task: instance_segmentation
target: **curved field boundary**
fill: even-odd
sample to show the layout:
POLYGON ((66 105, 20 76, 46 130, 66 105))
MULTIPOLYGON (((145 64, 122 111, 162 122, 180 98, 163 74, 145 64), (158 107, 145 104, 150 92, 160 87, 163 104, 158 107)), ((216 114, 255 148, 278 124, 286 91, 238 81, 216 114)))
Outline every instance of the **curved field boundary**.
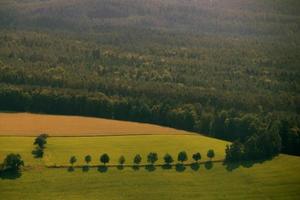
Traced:
POLYGON ((112 120, 99 118, 75 116, 53 115, 40 114, 22 113, 0 113, 0 136, 36 136, 42 133, 46 133, 51 136, 102 136, 135 135, 161 135, 180 134, 178 135, 187 134, 194 134, 189 132, 161 126, 143 123, 122 121, 118 120, 112 120))

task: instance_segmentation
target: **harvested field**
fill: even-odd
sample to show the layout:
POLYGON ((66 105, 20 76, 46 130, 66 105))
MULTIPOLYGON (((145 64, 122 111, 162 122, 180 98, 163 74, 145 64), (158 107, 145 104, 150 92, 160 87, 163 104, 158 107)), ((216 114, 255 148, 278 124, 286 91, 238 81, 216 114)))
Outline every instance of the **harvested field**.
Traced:
POLYGON ((35 136, 45 132, 51 136, 90 136, 113 135, 148 135, 193 134, 188 132, 160 126, 143 123, 130 122, 115 120, 111 120, 99 118, 73 116, 51 115, 24 113, 0 113, 0 136, 35 136))

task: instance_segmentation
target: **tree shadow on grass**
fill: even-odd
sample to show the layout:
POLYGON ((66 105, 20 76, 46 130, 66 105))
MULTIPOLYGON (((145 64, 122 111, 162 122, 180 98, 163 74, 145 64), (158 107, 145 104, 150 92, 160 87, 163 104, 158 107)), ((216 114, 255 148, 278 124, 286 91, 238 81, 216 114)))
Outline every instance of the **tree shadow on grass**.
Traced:
POLYGON ((150 165, 146 165, 145 168, 148 172, 152 172, 156 170, 156 167, 152 164, 148 164, 150 165))
POLYGON ((240 162, 223 162, 223 166, 225 166, 226 170, 231 172, 232 171, 240 167, 241 163, 240 165, 240 162))
POLYGON ((21 177, 22 175, 21 171, 7 170, 2 170, 4 171, 0 171, 0 179, 8 179, 13 180, 21 177))
POLYGON ((181 163, 176 164, 176 167, 175 168, 177 172, 184 172, 186 169, 185 165, 181 163))
POLYGON ((251 168, 253 165, 257 164, 261 164, 265 162, 265 161, 272 160, 272 158, 266 158, 268 159, 263 159, 252 161, 225 161, 223 162, 223 166, 225 166, 227 171, 233 171, 238 168, 242 166, 242 167, 247 168, 251 168))
POLYGON ((207 170, 211 170, 213 167, 213 162, 211 161, 207 161, 207 163, 206 161, 204 165, 207 170))
POLYGON ((198 171, 200 167, 200 164, 198 163, 192 163, 190 166, 193 171, 198 171))
POLYGON ((72 166, 68 167, 67 171, 70 172, 74 172, 75 170, 76 169, 72 166))
POLYGON ((98 167, 98 171, 101 173, 106 173, 108 171, 108 167, 104 165, 102 165, 98 167))
POLYGON ((124 169, 124 165, 118 165, 117 168, 119 170, 123 170, 124 169))
POLYGON ((172 165, 168 164, 165 164, 161 166, 163 168, 161 169, 168 170, 172 169, 172 165))
POLYGON ((90 168, 88 165, 86 165, 82 167, 82 171, 84 172, 88 172, 90 168))
POLYGON ((44 154, 44 151, 42 149, 38 148, 37 148, 31 152, 35 159, 36 158, 42 158, 44 154))
POLYGON ((133 165, 132 168, 134 171, 139 171, 140 167, 139 165, 133 165))

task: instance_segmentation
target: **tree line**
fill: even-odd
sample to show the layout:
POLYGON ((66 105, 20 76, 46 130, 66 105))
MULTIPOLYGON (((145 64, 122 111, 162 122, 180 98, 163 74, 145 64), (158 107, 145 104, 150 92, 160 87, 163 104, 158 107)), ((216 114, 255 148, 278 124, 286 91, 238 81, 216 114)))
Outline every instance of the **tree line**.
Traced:
MULTIPOLYGON (((239 141, 244 144, 250 141, 261 139, 267 144, 271 145, 276 144, 280 152, 300 155, 300 141, 299 116, 286 116, 286 113, 267 113, 263 112, 259 114, 243 112, 234 109, 224 110, 218 110, 198 104, 183 104, 167 99, 158 101, 144 97, 136 98, 132 97, 108 96, 99 92, 86 92, 78 90, 39 88, 13 87, 9 85, 4 85, 0 89, 0 110, 20 111, 44 113, 91 116, 151 123, 197 132, 210 136, 231 141, 239 141)), ((269 151, 256 156, 269 156, 269 151)), ((262 145, 262 151, 264 151, 264 144, 260 142, 256 145, 262 145)))
MULTIPOLYGON (((147 163, 153 165, 158 161, 158 154, 155 152, 150 152, 147 156, 147 163)), ((188 160, 188 154, 184 151, 182 151, 178 153, 177 159, 181 164, 185 164, 183 163, 188 160)), ((173 157, 170 154, 166 153, 163 158, 164 161, 166 165, 171 165, 174 161, 173 157)), ((99 161, 105 165, 110 162, 110 158, 108 154, 106 153, 105 153, 100 156, 99 161)), ((133 163, 134 165, 138 165, 142 162, 142 158, 140 154, 136 154, 133 159, 133 163)), ((192 155, 192 159, 197 163, 201 160, 202 156, 199 152, 197 152, 192 155)), ((207 156, 210 160, 210 161, 215 157, 215 153, 213 149, 209 149, 207 152, 207 156)), ((125 164, 126 160, 124 156, 120 156, 118 160, 119 165, 123 166, 125 164)), ((71 156, 69 160, 69 163, 73 166, 77 161, 77 157, 75 156, 71 156)), ((85 155, 84 159, 87 165, 92 161, 92 157, 89 155, 85 155)))
POLYGON ((184 3, 179 1, 170 1, 163 3, 145 4, 139 1, 107 1, 99 3, 93 0, 83 4, 78 1, 70 2, 72 9, 58 2, 47 4, 35 2, 31 9, 31 1, 13 3, 5 2, 0 9, 0 110, 9 111, 22 111, 55 114, 81 115, 153 123, 197 132, 218 138, 241 143, 246 152, 256 152, 257 156, 266 157, 272 152, 278 152, 263 147, 257 140, 262 140, 270 145, 277 144, 277 149, 281 148, 281 152, 300 156, 300 108, 299 33, 299 27, 295 26, 298 19, 296 1, 288 2, 280 1, 256 1, 246 2, 229 0, 225 3, 209 4, 205 1, 184 3), (250 142, 255 142, 258 150, 251 150, 247 147, 250 142), (162 31, 154 19, 167 24, 162 31), (281 145, 277 140, 279 134, 281 141, 281 145), (143 16, 141 21, 135 16, 143 16), (107 20, 106 26, 100 22, 107 20), (211 12, 212 7, 218 14, 211 12), (41 13, 37 10, 48 10, 41 13))

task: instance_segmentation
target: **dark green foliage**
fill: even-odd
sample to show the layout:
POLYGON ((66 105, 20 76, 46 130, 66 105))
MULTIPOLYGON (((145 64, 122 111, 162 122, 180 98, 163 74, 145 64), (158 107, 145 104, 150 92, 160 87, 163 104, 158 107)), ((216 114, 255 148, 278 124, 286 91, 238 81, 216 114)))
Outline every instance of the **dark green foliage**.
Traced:
POLYGON ((32 151, 32 155, 33 154, 35 158, 42 158, 44 154, 44 150, 46 143, 47 145, 47 141, 48 135, 46 134, 40 134, 39 136, 35 138, 34 145, 37 145, 35 149, 35 150, 32 151))
POLYGON ((246 142, 245 145, 245 155, 246 159, 250 160, 254 160, 266 158, 269 158, 280 153, 281 147, 281 139, 278 133, 270 133, 265 130, 260 133, 256 135, 251 136, 246 142))
POLYGON ((88 164, 92 161, 92 157, 90 155, 86 155, 84 159, 87 164, 88 164))
POLYGON ((109 163, 110 159, 108 155, 108 154, 105 153, 101 155, 100 158, 100 162, 101 162, 105 165, 107 163, 109 163))
POLYGON ((244 159, 244 145, 241 143, 237 141, 236 141, 231 144, 232 145, 227 145, 225 150, 226 156, 225 160, 228 161, 240 161, 244 159))
POLYGON ((284 119, 286 120, 282 120, 280 125, 279 128, 279 132, 282 142, 282 152, 285 153, 292 153, 299 156, 300 154, 300 130, 299 125, 292 120, 290 120, 284 119))
POLYGON ((37 144, 40 149, 44 149, 45 147, 46 142, 47 144, 47 139, 48 135, 46 134, 42 134, 40 135, 35 139, 34 143, 36 146, 37 144))
POLYGON ((269 124, 271 125, 260 127, 256 133, 252 135, 243 143, 237 141, 226 147, 226 161, 231 161, 252 160, 258 160, 271 158, 276 155, 278 155, 281 151, 282 143, 280 135, 278 126, 281 126, 276 121, 269 124))
POLYGON ((182 151, 178 153, 178 157, 177 160, 181 162, 187 161, 188 157, 186 152, 184 151, 182 151))
MULTIPOLYGON (((211 136, 232 141, 238 140, 243 144, 251 142, 260 134, 261 124, 267 124, 271 121, 279 121, 278 129, 282 145, 282 152, 300 155, 300 122, 299 118, 300 106, 299 90, 300 79, 299 38, 298 13, 299 1, 242 1, 230 0, 209 4, 206 0, 194 1, 158 1, 154 4, 145 3, 146 0, 100 1, 91 0, 86 2, 76 1, 69 2, 48 0, 47 4, 41 1, 27 0, 1 3, 0 11, 0 110, 92 116, 160 124, 186 130, 191 130, 211 136)), ((269 136, 260 136, 265 142, 269 136)))
POLYGON ((147 158, 147 162, 152 164, 152 165, 158 160, 158 156, 157 153, 153 152, 152 152, 148 154, 147 158))
POLYGON ((142 160, 142 158, 138 153, 134 158, 133 162, 138 165, 138 163, 139 165, 142 160))
POLYGON ((35 149, 35 150, 32 151, 33 156, 36 158, 42 158, 44 154, 44 149, 41 149, 38 145, 35 149))
POLYGON ((126 162, 124 161, 126 161, 124 156, 120 156, 119 160, 119 164, 122 165, 126 162))
POLYGON ((174 162, 174 161, 171 155, 170 154, 166 154, 163 159, 164 159, 164 160, 166 164, 170 164, 174 162))
POLYGON ((201 155, 198 151, 197 153, 193 154, 192 158, 197 162, 201 160, 201 155))
POLYGON ((13 154, 8 154, 4 160, 3 163, 3 170, 10 170, 16 172, 20 170, 21 166, 24 166, 24 162, 19 154, 15 154, 11 153, 13 154))
POLYGON ((209 151, 208 149, 207 156, 207 157, 211 159, 214 158, 215 155, 214 150, 210 149, 209 151))
POLYGON ((72 156, 69 161, 72 166, 75 165, 73 164, 77 162, 77 158, 74 156, 72 156))

